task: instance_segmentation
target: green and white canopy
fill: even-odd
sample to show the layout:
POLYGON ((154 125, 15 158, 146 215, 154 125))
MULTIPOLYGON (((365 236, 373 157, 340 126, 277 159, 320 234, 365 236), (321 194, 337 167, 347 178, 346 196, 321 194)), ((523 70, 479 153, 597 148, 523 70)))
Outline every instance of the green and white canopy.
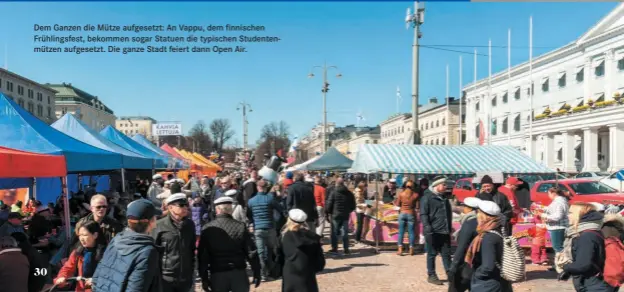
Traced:
POLYGON ((556 172, 532 159, 516 148, 509 146, 486 146, 470 145, 454 146, 432 145, 394 145, 366 144, 360 146, 355 160, 349 172, 358 173, 374 173, 379 172, 401 174, 473 174, 477 172, 501 172, 507 174, 543 174, 556 172))

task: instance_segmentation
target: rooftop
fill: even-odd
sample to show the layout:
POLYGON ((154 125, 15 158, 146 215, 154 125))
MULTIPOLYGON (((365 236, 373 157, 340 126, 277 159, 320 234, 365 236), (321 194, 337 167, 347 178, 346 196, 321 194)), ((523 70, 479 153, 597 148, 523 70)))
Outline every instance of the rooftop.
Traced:
POLYGON ((51 91, 54 93, 56 93, 56 91, 54 89, 50 88, 47 86, 39 83, 20 75, 5 69, 1 68, 0 69, 0 73, 3 73, 9 75, 14 78, 19 79, 28 83, 30 83, 35 86, 38 86, 51 91))
POLYGON ((158 122, 154 119, 148 116, 121 116, 123 117, 118 117, 117 120, 148 120, 154 123, 156 123, 158 122))
POLYGON ((71 83, 53 84, 46 83, 45 85, 50 88, 57 92, 55 96, 57 101, 71 101, 80 102, 89 105, 93 107, 104 111, 112 115, 114 115, 113 111, 105 105, 102 102, 98 97, 90 94, 72 85, 71 83))

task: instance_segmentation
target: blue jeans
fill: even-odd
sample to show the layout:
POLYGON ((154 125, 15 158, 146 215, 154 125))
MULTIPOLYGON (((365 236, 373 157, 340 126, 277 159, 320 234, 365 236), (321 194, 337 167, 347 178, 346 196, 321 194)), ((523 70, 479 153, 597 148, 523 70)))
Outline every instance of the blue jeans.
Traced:
POLYGON ((555 252, 561 252, 563 249, 563 245, 565 237, 565 229, 558 229, 556 230, 549 230, 552 246, 555 252))
POLYGON ((269 270, 273 265, 273 254, 274 250, 277 246, 277 239, 276 230, 273 228, 269 229, 259 229, 254 231, 255 239, 257 249, 260 260, 262 271, 264 275, 268 275, 269 270))
POLYGON ((415 243, 415 236, 414 232, 415 220, 415 215, 406 213, 400 213, 398 219, 399 230, 398 245, 402 247, 405 231, 405 227, 407 224, 407 229, 409 241, 409 247, 413 247, 415 243))
POLYGON ((331 242, 332 250, 335 251, 338 249, 338 236, 342 236, 343 247, 344 251, 349 251, 348 224, 349 220, 333 219, 331 229, 331 242))

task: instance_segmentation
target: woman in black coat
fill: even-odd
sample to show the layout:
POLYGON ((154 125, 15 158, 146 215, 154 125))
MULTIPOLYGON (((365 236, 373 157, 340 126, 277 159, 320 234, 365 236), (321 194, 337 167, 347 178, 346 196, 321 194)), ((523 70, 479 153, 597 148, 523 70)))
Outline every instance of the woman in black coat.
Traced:
POLYGON ((466 253, 465 262, 472 267, 473 271, 470 288, 470 291, 487 292, 509 292, 513 291, 511 283, 502 278, 499 266, 501 263, 503 251, 503 240, 501 232, 501 211, 496 203, 489 201, 481 201, 479 204, 479 211, 477 215, 477 235, 473 240, 466 253))
POLYGON ((316 274, 324 269, 325 261, 320 241, 320 237, 314 232, 307 229, 306 224, 307 215, 301 209, 293 209, 289 211, 289 217, 282 233, 280 252, 279 252, 283 268, 282 292, 318 292, 319 288, 316 278, 316 274))
POLYGON ((448 292, 464 292, 470 289, 470 285, 472 274, 472 268, 465 263, 465 256, 474 238, 478 235, 477 230, 478 223, 477 220, 477 214, 479 199, 472 197, 464 198, 462 213, 459 220, 461 224, 461 229, 455 233, 457 245, 451 266, 448 272, 449 285, 448 292))
POLYGON ((599 276, 602 274, 605 262, 605 254, 604 239, 601 233, 601 229, 603 222, 603 215, 595 210, 593 206, 585 203, 574 203, 569 210, 569 220, 570 226, 566 232, 566 242, 564 242, 564 249, 562 253, 567 253, 571 254, 571 262, 563 265, 563 272, 558 276, 559 280, 567 280, 571 275, 573 278, 573 283, 576 291, 607 292, 613 292, 618 290, 608 284, 599 276))

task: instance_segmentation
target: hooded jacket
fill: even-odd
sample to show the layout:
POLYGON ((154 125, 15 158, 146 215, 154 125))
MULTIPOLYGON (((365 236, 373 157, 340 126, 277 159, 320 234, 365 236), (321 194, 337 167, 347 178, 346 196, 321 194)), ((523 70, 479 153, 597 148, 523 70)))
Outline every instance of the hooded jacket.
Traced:
POLYGON ((147 234, 141 234, 128 229, 115 236, 109 244, 92 278, 94 292, 161 292, 161 281, 160 254, 151 236, 147 234))
MULTIPOLYGON (((605 250, 604 239, 600 233, 600 226, 604 216, 598 212, 593 211, 586 214, 580 218, 578 227, 579 235, 572 239, 571 252, 572 258, 572 262, 563 266, 563 270, 573 276, 573 283, 576 291, 611 291, 607 283, 599 276, 603 271, 606 253, 605 250)), ((568 235, 570 232, 573 229, 568 229, 568 235)))

